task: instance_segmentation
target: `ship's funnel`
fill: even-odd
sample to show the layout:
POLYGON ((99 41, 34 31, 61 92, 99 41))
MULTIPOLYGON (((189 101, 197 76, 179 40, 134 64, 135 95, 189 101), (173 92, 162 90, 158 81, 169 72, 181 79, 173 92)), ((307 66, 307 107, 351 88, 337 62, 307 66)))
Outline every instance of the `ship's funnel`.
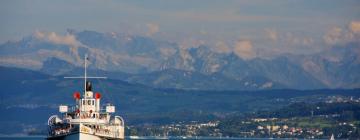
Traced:
POLYGON ((87 81, 86 84, 86 91, 92 91, 92 86, 90 81, 87 81))

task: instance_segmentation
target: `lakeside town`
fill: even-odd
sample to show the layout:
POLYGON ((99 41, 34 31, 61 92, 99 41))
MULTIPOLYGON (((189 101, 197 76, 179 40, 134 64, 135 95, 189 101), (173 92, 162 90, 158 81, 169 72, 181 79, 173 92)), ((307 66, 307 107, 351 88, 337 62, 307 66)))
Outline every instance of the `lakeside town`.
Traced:
MULTIPOLYGON (((360 131, 359 110, 357 110, 360 106, 360 99, 354 99, 353 97, 333 96, 328 96, 323 102, 316 104, 315 109, 309 111, 308 115, 298 115, 298 113, 304 112, 307 110, 298 110, 288 111, 295 114, 287 116, 280 115, 285 112, 276 112, 278 117, 260 117, 265 113, 261 113, 257 116, 249 115, 251 117, 235 117, 231 119, 223 120, 216 120, 201 122, 196 121, 175 123, 162 125, 155 125, 129 126, 129 135, 154 136, 165 137, 169 136, 204 137, 232 137, 255 138, 305 138, 309 139, 328 138, 333 135, 337 138, 358 138, 360 135, 360 131)), ((292 104, 287 109, 292 109, 292 104)))

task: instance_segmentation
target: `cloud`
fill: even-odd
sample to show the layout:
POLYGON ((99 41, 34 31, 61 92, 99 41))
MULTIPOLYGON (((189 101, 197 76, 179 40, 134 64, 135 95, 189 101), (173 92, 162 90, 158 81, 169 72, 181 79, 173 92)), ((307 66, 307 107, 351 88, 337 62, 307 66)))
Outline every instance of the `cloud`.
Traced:
POLYGON ((350 42, 359 42, 360 40, 360 21, 353 21, 348 24, 347 28, 334 27, 330 29, 326 33, 323 37, 325 43, 329 45, 342 44, 350 42))
POLYGON ((73 47, 83 46, 82 45, 78 40, 77 40, 75 36, 71 34, 67 34, 63 36, 64 35, 59 35, 54 32, 47 33, 45 32, 41 32, 37 30, 36 32, 35 30, 34 36, 39 39, 43 39, 44 40, 55 44, 66 45, 73 47))
POLYGON ((305 37, 302 42, 304 44, 302 45, 310 46, 313 42, 314 44, 314 40, 310 37, 305 37))
POLYGON ((240 40, 235 43, 235 45, 234 50, 233 50, 235 54, 244 59, 251 59, 255 57, 256 56, 253 50, 252 42, 248 40, 240 40))
POLYGON ((358 34, 360 33, 360 21, 354 21, 350 22, 349 26, 349 30, 353 33, 358 34))
POLYGON ((232 51, 230 47, 224 42, 223 41, 220 41, 216 42, 216 43, 214 47, 212 47, 212 50, 219 53, 230 53, 232 51))
POLYGON ((51 32, 48 36, 48 40, 51 42, 58 44, 68 45, 71 46, 75 47, 80 46, 81 43, 77 41, 75 36, 73 35, 66 35, 64 36, 58 35, 54 32, 51 32))
POLYGON ((159 32, 159 25, 157 24, 149 23, 147 24, 146 25, 146 26, 148 29, 147 35, 150 36, 151 36, 156 33, 159 32))
POLYGON ((79 47, 87 47, 84 45, 76 39, 75 35, 72 34, 60 35, 54 32, 48 32, 35 31, 34 36, 39 39, 42 40, 52 43, 61 45, 65 45, 69 47, 69 51, 73 54, 76 59, 77 63, 81 63, 82 60, 79 55, 78 50, 79 47))
POLYGON ((265 31, 269 39, 271 39, 271 40, 276 42, 278 39, 278 34, 276 30, 274 29, 265 29, 265 31))
POLYGON ((288 32, 286 33, 284 39, 285 37, 285 41, 284 43, 289 45, 287 46, 291 46, 295 45, 300 44, 302 39, 299 37, 298 37, 291 32, 288 32))
POLYGON ((291 32, 280 32, 275 29, 268 28, 264 28, 266 37, 268 39, 266 43, 269 44, 268 41, 269 40, 273 41, 274 44, 271 44, 279 47, 279 46, 285 47, 300 46, 298 47, 311 46, 314 44, 314 39, 308 35, 302 34, 303 33, 291 32))
POLYGON ((334 27, 328 31, 323 37, 324 40, 326 44, 328 44, 332 45, 337 43, 341 40, 342 34, 342 29, 339 27, 334 27))
POLYGON ((35 37, 39 39, 41 39, 45 38, 45 34, 44 33, 37 30, 36 30, 34 34, 35 37))

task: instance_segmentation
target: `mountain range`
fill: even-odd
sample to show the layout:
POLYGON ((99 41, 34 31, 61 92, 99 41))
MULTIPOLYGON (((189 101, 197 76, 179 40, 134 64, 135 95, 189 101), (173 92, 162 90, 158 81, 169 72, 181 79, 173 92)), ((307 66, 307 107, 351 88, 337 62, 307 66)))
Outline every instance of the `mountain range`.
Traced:
POLYGON ((90 73, 97 75, 102 75, 136 84, 136 83, 157 88, 195 89, 200 90, 251 90, 274 89, 312 89, 335 88, 360 88, 360 44, 355 42, 344 44, 340 46, 335 46, 318 53, 303 55, 286 54, 270 58, 264 58, 258 57, 251 59, 243 59, 233 52, 223 53, 213 51, 209 46, 203 45, 185 48, 174 42, 158 40, 147 36, 128 35, 117 33, 101 33, 93 31, 80 31, 68 30, 66 35, 59 35, 53 32, 49 33, 37 32, 18 41, 9 41, 0 45, 0 65, 30 69, 55 76, 66 75, 78 75, 82 73, 83 58, 85 54, 89 54, 91 64, 89 65, 90 73))
MULTIPOLYGON (((114 79, 109 79, 105 80, 91 80, 93 84, 93 91, 102 93, 101 102, 104 106, 108 103, 116 105, 116 112, 125 118, 127 125, 146 124, 166 124, 183 121, 198 121, 224 117, 247 112, 264 111, 274 109, 278 109, 293 102, 317 102, 333 96, 359 98, 360 89, 349 89, 297 90, 281 89, 246 91, 230 91, 196 90, 164 89, 150 87, 139 84, 133 84, 125 81, 114 79)), ((1 87, 0 98, 0 112, 4 113, 0 116, 0 134, 28 133, 41 131, 41 134, 46 134, 46 122, 51 114, 58 114, 58 105, 72 105, 76 102, 73 98, 73 93, 83 89, 83 80, 71 79, 65 79, 61 76, 54 76, 46 74, 42 72, 19 68, 4 67, 0 65, 0 83, 1 87)))

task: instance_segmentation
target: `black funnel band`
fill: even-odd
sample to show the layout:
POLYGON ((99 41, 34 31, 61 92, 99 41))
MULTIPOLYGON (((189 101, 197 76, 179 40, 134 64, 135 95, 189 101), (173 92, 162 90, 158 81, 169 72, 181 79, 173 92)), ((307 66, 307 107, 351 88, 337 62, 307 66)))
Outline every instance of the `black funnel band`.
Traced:
POLYGON ((92 91, 92 86, 90 81, 87 81, 86 84, 86 91, 92 91))

